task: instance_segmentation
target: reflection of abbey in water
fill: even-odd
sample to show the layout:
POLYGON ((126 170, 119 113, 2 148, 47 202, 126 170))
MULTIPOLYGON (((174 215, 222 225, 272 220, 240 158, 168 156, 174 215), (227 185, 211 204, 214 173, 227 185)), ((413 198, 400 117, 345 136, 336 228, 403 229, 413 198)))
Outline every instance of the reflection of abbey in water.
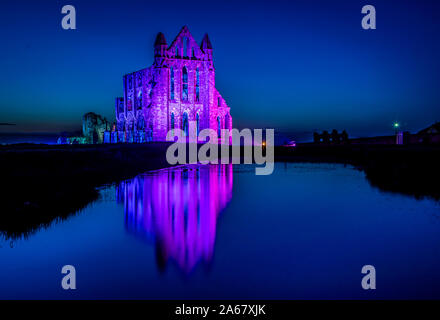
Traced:
POLYGON ((191 271, 198 261, 209 262, 212 258, 216 233, 216 227, 218 215, 226 206, 231 199, 232 195, 233 174, 232 165, 195 165, 159 170, 121 183, 116 189, 118 202, 124 203, 126 229, 133 233, 155 242, 156 246, 158 263, 160 267, 164 267, 170 258, 176 261, 180 268, 187 272, 191 271))

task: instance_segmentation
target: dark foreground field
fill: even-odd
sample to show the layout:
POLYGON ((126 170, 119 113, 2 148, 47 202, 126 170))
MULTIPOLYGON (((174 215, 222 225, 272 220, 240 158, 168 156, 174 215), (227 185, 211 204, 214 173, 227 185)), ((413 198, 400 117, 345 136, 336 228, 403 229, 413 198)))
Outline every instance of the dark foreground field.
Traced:
POLYGON ((165 156, 167 144, 132 145, 128 144, 119 145, 67 145, 57 146, 35 145, 20 145, 0 147, 0 166, 2 181, 0 189, 1 198, 0 231, 7 237, 15 237, 27 234, 42 226, 48 225, 56 218, 62 219, 85 206, 98 197, 97 187, 130 178, 142 172, 168 166, 165 156))
MULTIPOLYGON (((27 145, 0 146, 0 166, 2 181, 0 189, 1 208, 0 215, 0 233, 9 238, 24 236, 43 226, 50 224, 55 219, 63 219, 84 207, 99 196, 97 187, 130 178, 145 171, 169 166, 166 160, 166 149, 169 144, 160 143, 136 144, 64 146, 27 145)), ((371 184, 383 190, 405 193, 419 197, 427 196, 440 199, 439 177, 440 146, 390 146, 378 145, 374 146, 362 145, 354 146, 346 145, 336 146, 302 145, 295 148, 278 147, 275 151, 276 161, 287 162, 334 162, 351 164, 364 171, 371 184)))

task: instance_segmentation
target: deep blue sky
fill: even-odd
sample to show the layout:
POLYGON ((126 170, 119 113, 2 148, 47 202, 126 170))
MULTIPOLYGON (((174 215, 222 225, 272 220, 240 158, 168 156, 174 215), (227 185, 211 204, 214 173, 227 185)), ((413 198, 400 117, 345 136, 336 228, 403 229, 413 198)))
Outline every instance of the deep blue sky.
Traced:
POLYGON ((350 0, 252 1, 144 1, 127 0, 119 1, 2 1, 0 15, 0 71, 0 122, 17 123, 15 127, 0 126, 0 131, 62 131, 80 128, 82 114, 92 110, 113 120, 114 98, 122 94, 122 75, 149 66, 153 59, 153 43, 157 32, 162 31, 170 44, 183 25, 187 25, 196 40, 200 42, 205 32, 209 34, 214 50, 217 87, 231 107, 235 127, 273 127, 287 131, 311 131, 315 129, 346 129, 353 135, 390 134, 392 121, 398 120, 410 131, 418 130, 440 119, 440 23, 440 1, 407 0, 369 1, 350 0), (72 3, 77 9, 77 30, 64 31, 61 27, 61 6, 72 3), (364 31, 361 27, 361 7, 367 4, 375 5, 377 12, 377 30, 364 31))

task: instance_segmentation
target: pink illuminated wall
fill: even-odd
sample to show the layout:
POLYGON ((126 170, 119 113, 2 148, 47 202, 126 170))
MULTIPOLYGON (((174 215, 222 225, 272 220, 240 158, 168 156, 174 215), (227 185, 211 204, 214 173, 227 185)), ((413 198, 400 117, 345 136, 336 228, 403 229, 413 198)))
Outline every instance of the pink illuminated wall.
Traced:
POLYGON ((212 45, 207 33, 199 45, 190 33, 188 27, 184 26, 173 41, 168 45, 164 35, 159 33, 154 44, 154 63, 149 67, 123 76, 123 90, 124 96, 116 98, 115 110, 117 123, 115 136, 122 142, 133 142, 166 141, 167 131, 178 128, 185 131, 187 121, 197 122, 200 130, 210 128, 216 131, 220 129, 232 130, 232 118, 229 107, 215 85, 215 72, 212 45))
POLYGON ((172 259, 186 273, 191 271, 199 261, 210 262, 213 254, 218 216, 232 198, 233 171, 231 165, 194 165, 175 168, 165 169, 139 176, 131 180, 121 183, 117 188, 117 200, 124 203, 125 219, 126 227, 129 232, 152 241, 156 244, 158 264, 163 267, 172 259))

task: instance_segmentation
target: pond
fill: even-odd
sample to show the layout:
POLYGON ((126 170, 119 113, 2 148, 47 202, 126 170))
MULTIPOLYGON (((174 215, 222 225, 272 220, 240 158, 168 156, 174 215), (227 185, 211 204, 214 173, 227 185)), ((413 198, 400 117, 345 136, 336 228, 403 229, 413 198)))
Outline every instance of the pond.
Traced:
POLYGON ((350 166, 334 164, 277 163, 272 175, 256 177, 253 165, 191 165, 149 172, 115 185, 102 188, 100 199, 66 220, 53 223, 26 238, 15 240, 0 240, 0 298, 5 299, 384 299, 440 298, 440 204, 433 200, 383 192, 370 185, 362 172, 350 166), (72 264, 76 270, 76 290, 63 290, 61 286, 61 267, 72 264), (376 270, 376 290, 362 290, 363 265, 373 265, 376 270))

